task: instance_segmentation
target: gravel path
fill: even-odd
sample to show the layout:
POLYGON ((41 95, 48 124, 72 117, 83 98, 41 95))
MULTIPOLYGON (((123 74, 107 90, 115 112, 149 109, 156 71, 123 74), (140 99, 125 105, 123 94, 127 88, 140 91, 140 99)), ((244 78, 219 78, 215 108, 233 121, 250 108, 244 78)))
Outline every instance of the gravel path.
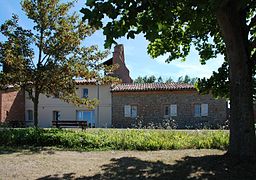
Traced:
POLYGON ((255 172, 251 165, 241 166, 236 166, 227 164, 223 155, 226 152, 218 150, 183 150, 161 151, 114 151, 92 152, 57 151, 50 150, 46 150, 42 151, 25 151, 12 153, 10 152, 0 152, 0 179, 6 180, 15 179, 89 179, 190 179, 215 179, 219 178, 224 179, 235 179, 243 177, 243 179, 254 177, 255 179, 255 172))

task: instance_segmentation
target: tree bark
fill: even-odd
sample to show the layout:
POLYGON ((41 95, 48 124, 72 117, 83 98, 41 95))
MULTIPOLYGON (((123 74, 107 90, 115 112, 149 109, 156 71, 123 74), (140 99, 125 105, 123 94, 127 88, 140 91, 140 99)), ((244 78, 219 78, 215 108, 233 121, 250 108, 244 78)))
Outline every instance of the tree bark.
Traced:
POLYGON ((250 59, 250 57, 246 19, 246 14, 240 10, 239 5, 236 1, 230 1, 228 3, 218 9, 217 14, 217 20, 223 36, 226 47, 230 72, 230 105, 231 109, 230 122, 230 142, 228 152, 229 155, 240 158, 241 160, 250 159, 255 159, 256 155, 256 147, 254 122, 253 105, 253 76, 252 78, 253 63, 250 59))
POLYGON ((38 110, 39 98, 39 94, 37 89, 35 89, 35 94, 33 104, 34 102, 34 125, 37 129, 38 125, 38 110))

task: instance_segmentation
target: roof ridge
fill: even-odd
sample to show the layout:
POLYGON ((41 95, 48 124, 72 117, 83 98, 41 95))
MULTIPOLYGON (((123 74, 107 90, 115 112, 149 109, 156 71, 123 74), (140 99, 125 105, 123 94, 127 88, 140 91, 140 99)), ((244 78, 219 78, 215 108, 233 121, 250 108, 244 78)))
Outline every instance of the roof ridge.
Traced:
POLYGON ((184 83, 177 83, 173 82, 167 83, 159 83, 155 82, 153 83, 143 83, 139 84, 133 83, 128 83, 118 84, 112 88, 112 91, 144 91, 157 90, 161 91, 162 90, 182 90, 195 89, 195 87, 193 85, 184 83))

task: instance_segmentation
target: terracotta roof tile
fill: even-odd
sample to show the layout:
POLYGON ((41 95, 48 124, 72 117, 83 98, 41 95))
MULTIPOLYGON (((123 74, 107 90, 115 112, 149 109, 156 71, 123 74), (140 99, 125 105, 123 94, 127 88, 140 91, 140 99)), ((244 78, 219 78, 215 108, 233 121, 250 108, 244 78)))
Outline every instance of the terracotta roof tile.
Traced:
POLYGON ((152 91, 156 90, 160 91, 171 90, 195 90, 194 86, 189 84, 171 83, 146 83, 142 84, 119 84, 112 87, 112 91, 114 92, 127 91, 152 91))
POLYGON ((75 79, 75 81, 77 85, 90 84, 95 84, 96 83, 96 79, 88 79, 90 80, 84 79, 75 79))

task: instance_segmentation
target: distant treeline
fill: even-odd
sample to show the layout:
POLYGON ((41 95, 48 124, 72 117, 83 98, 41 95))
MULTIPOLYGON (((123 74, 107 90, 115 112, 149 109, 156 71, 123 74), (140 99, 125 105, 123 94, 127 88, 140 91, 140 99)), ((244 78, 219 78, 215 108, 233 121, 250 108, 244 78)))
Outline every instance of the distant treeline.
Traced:
MULTIPOLYGON (((134 80, 133 82, 138 84, 147 83, 166 83, 175 82, 172 78, 173 77, 170 77, 165 80, 160 76, 158 78, 153 75, 151 76, 143 76, 145 77, 140 76, 135 79, 134 80)), ((176 82, 178 83, 196 84, 194 83, 196 83, 198 79, 197 77, 193 78, 188 76, 188 75, 183 76, 185 77, 181 76, 180 76, 176 82)))

